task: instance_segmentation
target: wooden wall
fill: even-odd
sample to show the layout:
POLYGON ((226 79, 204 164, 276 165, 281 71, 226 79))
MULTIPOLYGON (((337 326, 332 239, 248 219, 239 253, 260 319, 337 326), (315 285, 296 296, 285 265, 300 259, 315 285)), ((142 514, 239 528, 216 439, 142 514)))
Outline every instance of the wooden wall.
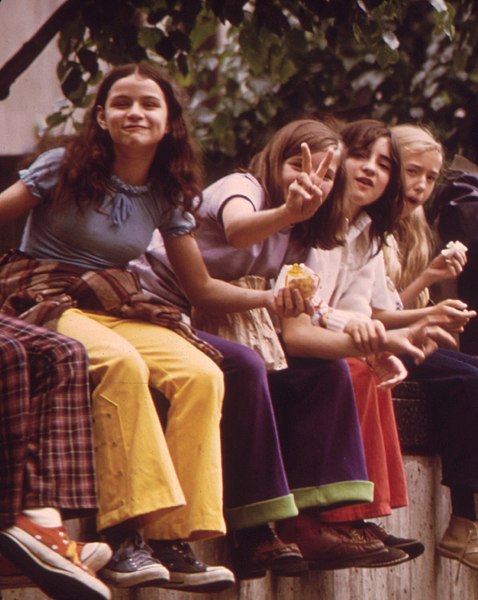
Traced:
MULTIPOLYGON (((464 566, 460 568, 457 562, 439 557, 435 552, 435 546, 441 537, 448 522, 450 508, 447 489, 440 485, 440 463, 436 456, 405 455, 404 460, 409 487, 410 507, 396 510, 392 516, 382 521, 390 531, 398 535, 419 537, 425 544, 427 550, 421 557, 394 567, 378 569, 348 569, 330 572, 310 572, 299 578, 272 578, 269 574, 266 578, 243 582, 224 592, 216 594, 198 594, 175 592, 152 588, 133 591, 118 590, 113 592, 113 600, 199 600, 204 597, 210 600, 478 600, 478 573, 464 566)), ((212 562, 222 562, 222 558, 227 557, 227 546, 223 538, 212 542, 204 542, 194 545, 199 557, 212 562)), ((33 589, 3 590, 3 600, 42 600, 46 598, 40 591, 33 589)))

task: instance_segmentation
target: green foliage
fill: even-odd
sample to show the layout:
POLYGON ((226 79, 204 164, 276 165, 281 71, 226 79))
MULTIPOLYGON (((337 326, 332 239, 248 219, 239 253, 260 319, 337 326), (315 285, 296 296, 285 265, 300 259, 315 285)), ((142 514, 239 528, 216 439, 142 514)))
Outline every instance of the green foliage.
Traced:
POLYGON ((78 114, 91 100, 91 93, 106 66, 147 59, 165 65, 189 93, 191 114, 212 176, 232 167, 245 164, 273 130, 291 119, 306 115, 332 115, 344 119, 371 116, 394 122, 421 121, 431 126, 444 141, 452 153, 460 152, 477 161, 478 145, 475 141, 478 117, 475 99, 478 77, 477 27, 478 12, 472 0, 294 0, 104 0, 83 0, 78 16, 66 24, 61 33, 59 45, 62 56, 57 72, 68 103, 48 118, 48 125, 54 128, 80 118, 78 114))

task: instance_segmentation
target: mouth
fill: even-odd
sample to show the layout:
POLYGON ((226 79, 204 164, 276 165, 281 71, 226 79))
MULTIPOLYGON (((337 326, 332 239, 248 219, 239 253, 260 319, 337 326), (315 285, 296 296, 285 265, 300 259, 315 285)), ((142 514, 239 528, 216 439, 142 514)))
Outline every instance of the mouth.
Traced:
POLYGON ((129 125, 122 128, 126 131, 131 131, 142 130, 146 129, 146 128, 140 125, 129 125))
POLYGON ((406 198, 406 202, 411 205, 411 206, 416 207, 420 206, 422 204, 420 200, 407 196, 406 198))
POLYGON ((359 184, 369 187, 371 187, 373 186, 373 182, 371 179, 364 177, 357 177, 356 180, 359 184))

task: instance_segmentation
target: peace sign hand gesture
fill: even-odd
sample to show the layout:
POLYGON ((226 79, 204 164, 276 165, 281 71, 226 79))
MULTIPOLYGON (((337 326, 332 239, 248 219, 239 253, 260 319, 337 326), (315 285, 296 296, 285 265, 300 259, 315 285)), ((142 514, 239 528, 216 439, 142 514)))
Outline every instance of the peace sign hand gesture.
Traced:
POLYGON ((295 180, 289 187, 285 205, 290 217, 290 223, 292 224, 304 221, 312 217, 326 199, 321 188, 324 179, 334 155, 333 151, 329 149, 315 171, 313 170, 312 161, 312 155, 309 147, 307 143, 301 143, 302 159, 301 171, 295 180))

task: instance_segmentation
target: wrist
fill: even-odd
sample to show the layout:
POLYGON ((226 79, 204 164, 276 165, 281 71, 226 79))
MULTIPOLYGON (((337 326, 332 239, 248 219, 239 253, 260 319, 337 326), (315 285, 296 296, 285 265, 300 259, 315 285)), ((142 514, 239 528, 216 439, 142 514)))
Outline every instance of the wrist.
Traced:
POLYGON ((427 269, 417 278, 417 280, 420 286, 420 291, 421 291, 427 288, 436 282, 439 278, 434 277, 431 272, 427 269))
POLYGON ((311 317, 311 321, 312 325, 321 327, 337 332, 343 332, 347 324, 348 319, 338 312, 337 312, 332 308, 328 306, 324 306, 316 309, 311 317))
POLYGON ((289 210, 287 204, 282 204, 281 206, 277 207, 276 212, 278 219, 278 221, 282 228, 293 225, 297 222, 294 218, 293 212, 289 210))

